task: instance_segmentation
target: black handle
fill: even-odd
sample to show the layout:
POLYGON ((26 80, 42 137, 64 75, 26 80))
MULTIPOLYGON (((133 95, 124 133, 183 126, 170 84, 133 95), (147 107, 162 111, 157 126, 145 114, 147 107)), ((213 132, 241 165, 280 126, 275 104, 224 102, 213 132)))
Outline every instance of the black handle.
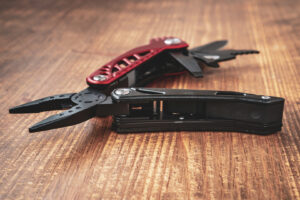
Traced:
POLYGON ((112 92, 112 99, 116 102, 128 105, 128 115, 116 116, 114 124, 118 132, 150 131, 183 130, 190 130, 195 131, 199 130, 236 131, 263 134, 272 133, 280 130, 282 125, 282 117, 284 102, 284 98, 256 95, 236 92, 226 91, 184 90, 166 89, 123 88, 112 92))

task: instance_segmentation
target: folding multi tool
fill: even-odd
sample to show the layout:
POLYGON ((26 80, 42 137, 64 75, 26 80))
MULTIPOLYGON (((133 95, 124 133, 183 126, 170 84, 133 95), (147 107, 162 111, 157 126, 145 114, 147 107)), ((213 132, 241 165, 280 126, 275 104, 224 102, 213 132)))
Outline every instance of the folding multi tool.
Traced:
POLYGON ((232 59, 237 55, 259 52, 254 50, 217 50, 225 45, 227 41, 218 41, 188 50, 188 44, 178 38, 170 37, 151 39, 149 45, 138 47, 127 52, 109 62, 86 78, 89 87, 78 93, 55 95, 27 103, 10 109, 10 113, 32 113, 62 109, 69 109, 61 113, 49 117, 31 127, 29 131, 34 132, 64 127, 80 123, 96 116, 102 117, 113 115, 113 129, 119 132, 163 131, 184 130, 238 131, 262 134, 272 133, 281 129, 281 123, 284 99, 276 97, 262 96, 235 92, 217 91, 180 90, 136 88, 132 86, 142 86, 162 75, 173 75, 187 71, 196 77, 202 77, 202 66, 218 67, 219 62, 232 59))

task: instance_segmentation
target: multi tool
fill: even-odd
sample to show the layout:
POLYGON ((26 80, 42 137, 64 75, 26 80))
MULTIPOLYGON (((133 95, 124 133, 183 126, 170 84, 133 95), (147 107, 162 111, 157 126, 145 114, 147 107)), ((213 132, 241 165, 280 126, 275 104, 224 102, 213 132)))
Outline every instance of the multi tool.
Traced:
POLYGON ((219 62, 234 59, 237 55, 259 53, 254 50, 220 50, 228 41, 218 41, 188 50, 188 44, 179 38, 169 37, 151 39, 150 44, 133 49, 112 60, 86 78, 89 87, 78 93, 55 95, 30 102, 10 109, 9 113, 32 113, 62 109, 69 109, 61 113, 51 116, 29 128, 30 132, 43 131, 77 124, 96 116, 103 117, 113 114, 113 129, 119 132, 171 131, 195 131, 199 130, 216 131, 237 131, 261 134, 272 133, 281 130, 284 99, 277 97, 262 96, 236 92, 158 89, 140 88, 151 81, 161 76, 178 74, 187 71, 195 77, 203 77, 202 70, 203 66, 219 67, 219 62))

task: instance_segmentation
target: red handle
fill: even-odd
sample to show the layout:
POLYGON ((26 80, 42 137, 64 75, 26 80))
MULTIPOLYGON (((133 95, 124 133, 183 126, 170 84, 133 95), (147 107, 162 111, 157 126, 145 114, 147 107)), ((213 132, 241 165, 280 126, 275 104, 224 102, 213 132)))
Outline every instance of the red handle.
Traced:
POLYGON ((170 37, 164 37, 162 38, 150 39, 150 44, 143 46, 138 47, 131 50, 123 54, 109 62, 96 71, 86 78, 87 83, 90 85, 106 85, 111 83, 122 76, 131 71, 137 67, 144 62, 148 60, 154 56, 165 50, 172 49, 177 49, 189 47, 187 43, 178 38, 170 37))

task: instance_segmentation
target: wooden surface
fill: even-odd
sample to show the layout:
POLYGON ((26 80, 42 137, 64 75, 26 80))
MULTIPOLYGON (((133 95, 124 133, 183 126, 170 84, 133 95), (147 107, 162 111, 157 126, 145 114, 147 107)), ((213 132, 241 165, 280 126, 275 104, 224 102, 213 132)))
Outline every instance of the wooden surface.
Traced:
POLYGON ((80 1, 19 1, 0 1, 0 4, 0 187, 0 199, 180 199, 300 199, 300 139, 299 132, 300 79, 299 0, 289 0, 205 1, 190 0, 158 1, 80 1), (195 79, 188 75, 158 80, 148 87, 161 87, 195 89, 229 90, 285 97, 286 99, 282 131, 268 136, 261 136, 231 132, 179 132, 124 134, 117 134, 110 130, 112 118, 100 119, 92 119, 76 126, 32 134, 28 134, 28 127, 56 112, 51 112, 36 114, 12 115, 8 114, 8 108, 35 99, 55 94, 81 91, 86 87, 85 77, 109 60, 126 51, 141 44, 147 44, 150 38, 170 35, 180 37, 195 46, 219 39, 229 39, 227 48, 258 49, 262 53, 258 55, 240 56, 235 60, 223 63, 219 69, 205 69, 204 79, 195 79))

